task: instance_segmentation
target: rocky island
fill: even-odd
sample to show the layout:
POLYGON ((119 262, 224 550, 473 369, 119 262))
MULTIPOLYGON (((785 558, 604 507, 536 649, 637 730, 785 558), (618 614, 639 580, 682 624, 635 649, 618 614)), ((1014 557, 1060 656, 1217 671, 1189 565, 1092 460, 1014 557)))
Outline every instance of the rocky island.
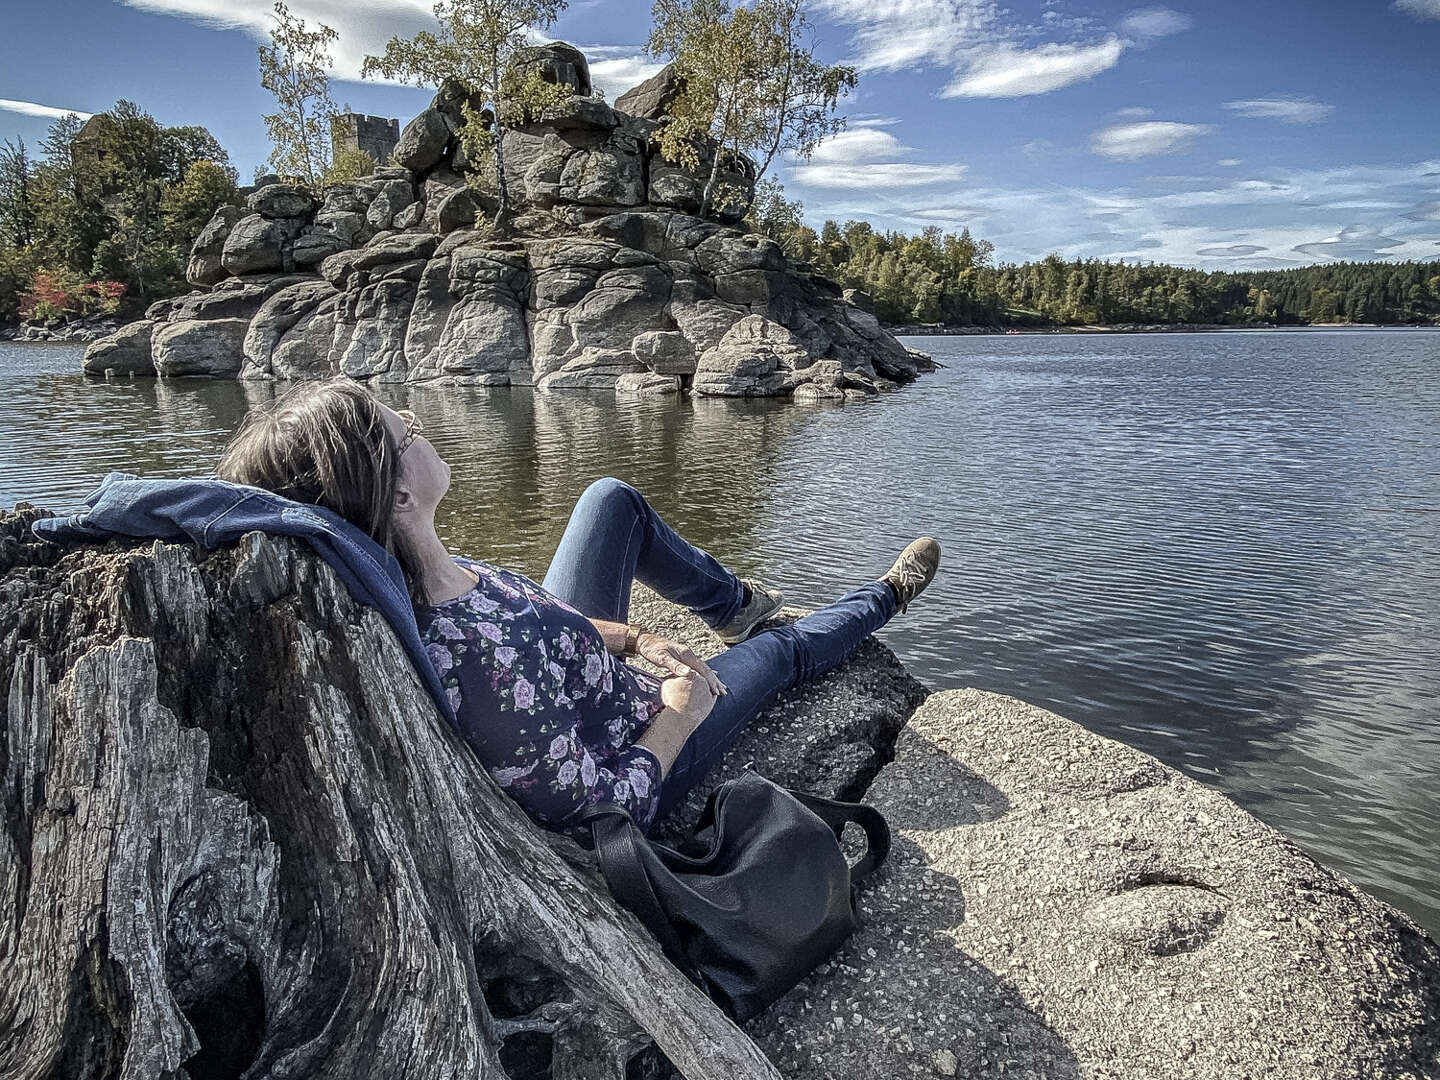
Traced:
POLYGON ((503 172, 516 215, 501 236, 484 224, 497 205, 475 176, 458 136, 465 97, 448 84, 399 134, 389 164, 363 179, 329 187, 319 198, 292 184, 263 183, 249 193, 246 208, 223 206, 196 240, 186 275, 198 291, 151 305, 144 318, 89 346, 83 366, 89 373, 291 380, 343 375, 384 382, 453 380, 482 385, 532 385, 541 389, 612 389, 620 393, 790 397, 796 400, 843 399, 890 389, 932 368, 927 355, 906 348, 832 281, 789 260, 775 242, 737 227, 755 176, 745 158, 724 156, 717 166, 723 197, 702 217, 702 193, 719 151, 707 144, 694 171, 666 162, 654 141, 674 91, 668 69, 609 105, 593 92, 584 54, 558 43, 533 49, 521 61, 572 92, 564 106, 502 133, 503 172))
MULTIPOLYGON (((0 906, 0 1047, 28 1075, 171 1077, 653 1077, 866 1080, 876 1077, 1417 1078, 1440 1069, 1440 948, 1408 918, 1322 866, 1228 800, 1149 757, 1015 699, 976 691, 929 693, 875 640, 837 671, 784 697, 749 727, 711 783, 753 767, 783 783, 878 806, 895 831, 891 860, 859 893, 863 927, 832 959, 741 1031, 668 965, 641 925, 612 903, 587 851, 530 823, 444 722, 384 619, 352 600, 332 570, 302 544, 252 533, 225 549, 126 540, 67 548, 35 541, 27 526, 41 511, 0 512, 0 874, 7 902, 0 906)), ((636 618, 710 655, 723 646, 689 613, 637 588, 636 618)), ((695 818, 702 789, 659 832, 672 837, 695 818)))

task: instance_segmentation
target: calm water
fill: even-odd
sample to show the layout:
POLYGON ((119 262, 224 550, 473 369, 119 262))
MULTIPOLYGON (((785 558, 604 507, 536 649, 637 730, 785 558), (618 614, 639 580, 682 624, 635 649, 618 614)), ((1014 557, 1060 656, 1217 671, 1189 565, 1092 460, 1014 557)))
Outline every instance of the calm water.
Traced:
MULTIPOLYGON (((946 563, 932 591, 881 635, 933 688, 976 686, 1026 697, 1145 750, 1222 790, 1373 891, 1440 930, 1440 381, 1440 332, 1352 331, 1202 335, 928 338, 915 341, 949 366, 906 391, 859 405, 812 407, 710 400, 624 404, 597 396, 536 396, 527 390, 384 389, 390 403, 414 408, 455 473, 439 526, 453 548, 541 576, 575 497, 592 478, 612 474, 638 485, 680 530, 744 573, 760 573, 796 602, 816 605, 881 572, 905 541, 929 531, 945 544, 946 563)), ((110 468, 162 476, 207 471, 241 412, 273 391, 234 383, 84 382, 76 347, 0 345, 0 506, 24 499, 58 510, 75 505, 110 468)))

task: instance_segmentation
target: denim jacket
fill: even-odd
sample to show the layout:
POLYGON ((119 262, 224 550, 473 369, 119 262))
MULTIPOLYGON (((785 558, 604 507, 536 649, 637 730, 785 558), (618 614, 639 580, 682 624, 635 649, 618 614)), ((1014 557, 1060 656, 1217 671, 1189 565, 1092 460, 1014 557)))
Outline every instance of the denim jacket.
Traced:
POLYGON ((325 507, 293 501, 259 488, 212 479, 146 479, 119 472, 108 474, 86 502, 89 509, 70 516, 36 520, 31 527, 36 536, 48 542, 103 541, 119 536, 177 541, 187 538, 209 549, 228 543, 251 531, 303 538, 330 565, 355 599, 378 610, 392 627, 440 711, 453 726, 456 720, 447 696, 421 642, 414 612, 398 561, 362 531, 325 507))

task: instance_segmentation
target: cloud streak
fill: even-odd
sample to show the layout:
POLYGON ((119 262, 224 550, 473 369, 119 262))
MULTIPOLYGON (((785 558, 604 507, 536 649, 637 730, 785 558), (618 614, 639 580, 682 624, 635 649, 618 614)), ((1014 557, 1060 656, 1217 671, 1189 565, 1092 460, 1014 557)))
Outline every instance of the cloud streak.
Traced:
POLYGON ((1396 0, 1391 6, 1396 10, 1424 19, 1440 19, 1440 0, 1396 0))
POLYGON ((1212 125, 1157 121, 1115 125, 1096 131, 1092 137, 1091 148, 1095 154, 1117 160, 1132 160, 1154 155, 1179 152, 1188 148, 1195 138, 1213 131, 1212 125))
POLYGON ((1223 107, 1245 117, 1264 119, 1273 119, 1292 124, 1314 124, 1325 120, 1334 110, 1334 106, 1317 101, 1313 98, 1293 95, 1283 95, 1275 97, 1229 101, 1223 107))
POLYGON ((10 99, 0 99, 0 111, 5 111, 33 117, 55 119, 61 118, 72 113, 83 119, 89 119, 93 114, 78 110, 67 109, 30 102, 10 99))
POLYGON ((1000 98, 1042 94, 1084 81, 1114 67, 1128 44, 1120 38, 1110 38, 1092 46, 1046 44, 1026 51, 1003 45, 982 54, 972 62, 964 75, 947 85, 941 92, 941 97, 973 97, 1000 98))

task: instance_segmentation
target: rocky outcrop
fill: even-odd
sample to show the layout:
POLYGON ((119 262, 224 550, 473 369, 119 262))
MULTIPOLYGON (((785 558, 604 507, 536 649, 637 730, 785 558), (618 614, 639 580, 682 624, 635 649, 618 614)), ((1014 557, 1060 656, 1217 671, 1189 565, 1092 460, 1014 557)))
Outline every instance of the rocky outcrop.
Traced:
MULTIPOLYGON (((383 381, 461 380, 488 385, 533 385, 542 389, 613 389, 628 395, 689 391, 701 395, 790 396, 799 401, 842 401, 889 389, 931 368, 927 357, 902 347, 867 311, 846 301, 837 285, 790 262, 775 243, 735 227, 754 174, 744 158, 721 160, 719 201, 707 217, 697 216, 716 148, 704 147, 693 172, 664 161, 655 140, 677 84, 665 71, 621 99, 645 115, 632 115, 592 95, 584 54, 560 43, 524 51, 519 63, 573 93, 566 104, 541 120, 504 130, 502 152, 514 226, 502 239, 488 226, 497 199, 464 159, 457 136, 468 95, 451 83, 403 131, 392 162, 366 178, 333 186, 320 197, 277 181, 250 191, 245 210, 223 207, 202 233, 191 256, 190 279, 207 290, 147 313, 158 374, 234 375, 246 379, 319 378, 339 373, 383 381), (207 331, 172 326, 213 320, 248 320, 207 331), (244 292, 211 301, 240 282, 244 292)), ((127 356, 143 343, 143 326, 126 336, 127 356)), ((95 360, 88 371, 122 370, 95 360)))

